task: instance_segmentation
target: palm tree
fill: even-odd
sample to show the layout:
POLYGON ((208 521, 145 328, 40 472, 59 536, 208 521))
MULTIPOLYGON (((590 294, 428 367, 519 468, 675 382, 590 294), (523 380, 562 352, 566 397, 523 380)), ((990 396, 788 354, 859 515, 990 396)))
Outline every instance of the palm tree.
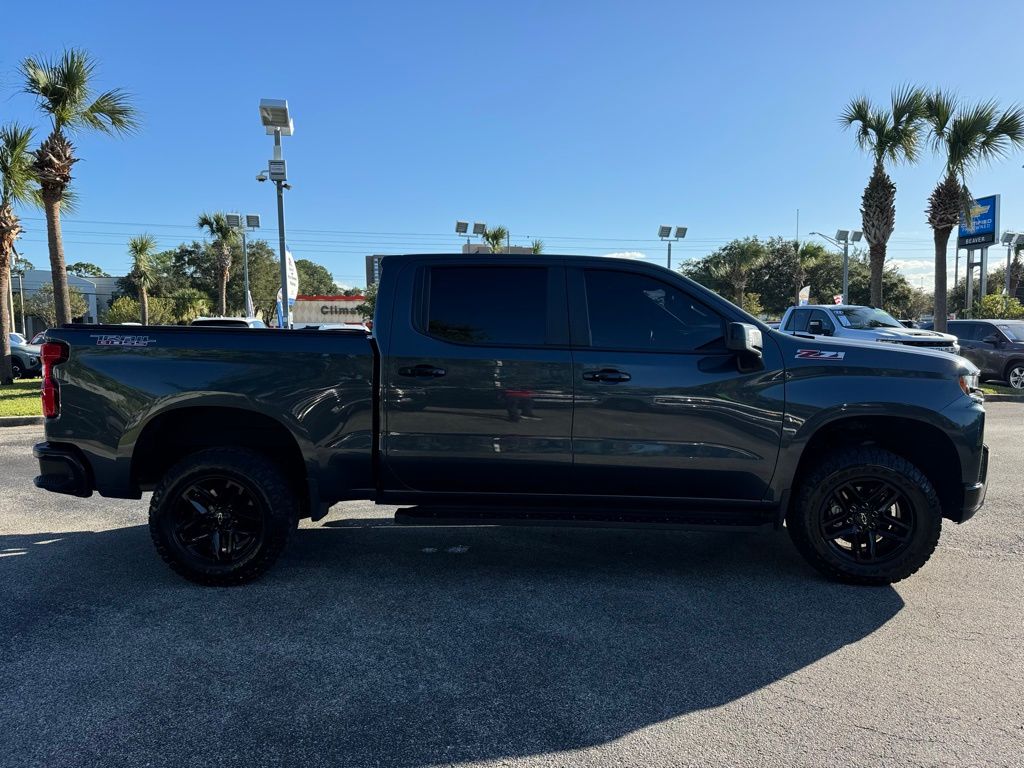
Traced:
POLYGON ((485 230, 482 238, 490 248, 492 253, 500 253, 505 250, 509 234, 507 229, 502 226, 498 226, 493 229, 489 228, 485 230))
POLYGON ((792 245, 794 258, 793 281, 795 304, 799 305, 801 290, 807 282, 808 272, 823 262, 827 255, 824 247, 816 243, 805 243, 801 245, 798 241, 793 241, 792 245))
POLYGON ((14 209, 17 204, 36 203, 38 199, 38 190, 32 166, 32 157, 29 150, 33 134, 32 129, 14 123, 0 127, 0 383, 9 384, 12 380, 10 339, 9 333, 13 330, 10 326, 11 310, 8 303, 10 271, 15 242, 22 230, 20 220, 14 209))
POLYGON ((935 254, 935 293, 934 326, 936 331, 945 331, 948 311, 946 257, 949 236, 963 214, 966 221, 972 220, 973 197, 967 186, 967 174, 983 164, 1005 156, 1012 146, 1024 146, 1024 109, 1015 105, 1001 112, 994 101, 980 103, 972 107, 958 107, 955 97, 937 90, 925 98, 926 118, 933 148, 945 156, 944 175, 931 194, 926 212, 933 231, 935 254))
POLYGON ((137 114, 126 93, 118 88, 94 95, 90 86, 95 77, 96 62, 84 51, 70 48, 57 59, 27 58, 21 63, 20 70, 25 83, 24 90, 35 97, 42 112, 49 117, 52 131, 34 153, 34 168, 41 187, 41 196, 47 223, 48 244, 58 324, 70 323, 71 313, 60 221, 62 204, 67 208, 72 166, 79 160, 65 131, 93 130, 108 134, 124 134, 132 132, 137 126, 137 114))
POLYGON ((711 275, 728 285, 732 290, 731 301, 738 306, 743 307, 746 286, 751 272, 764 263, 768 255, 767 251, 762 243, 756 237, 732 241, 709 257, 711 275))
POLYGON ((540 239, 534 239, 531 244, 531 250, 533 254, 541 254, 544 249, 544 242, 540 239))
POLYGON ((143 234, 130 239, 128 243, 129 254, 132 260, 132 268, 129 273, 129 278, 136 286, 139 292, 140 312, 140 320, 143 325, 149 325, 149 315, 148 292, 153 286, 155 279, 151 264, 151 258, 157 246, 155 237, 148 234, 143 234))
POLYGON ((894 230, 896 188, 886 170, 885 164, 905 161, 911 163, 916 161, 922 121, 924 116, 924 94, 920 89, 907 86, 902 86, 892 91, 890 110, 874 105, 864 96, 851 101, 838 119, 844 127, 857 126, 856 139, 859 147, 873 156, 874 162, 872 173, 862 197, 862 228, 869 245, 870 283, 870 304, 880 307, 882 303, 882 278, 888 241, 894 230))
POLYGON ((227 286, 232 260, 232 246, 238 238, 237 230, 229 226, 223 213, 217 212, 211 214, 203 212, 198 218, 197 227, 205 231, 214 239, 213 248, 215 253, 218 272, 219 292, 219 311, 221 316, 227 316, 227 286))

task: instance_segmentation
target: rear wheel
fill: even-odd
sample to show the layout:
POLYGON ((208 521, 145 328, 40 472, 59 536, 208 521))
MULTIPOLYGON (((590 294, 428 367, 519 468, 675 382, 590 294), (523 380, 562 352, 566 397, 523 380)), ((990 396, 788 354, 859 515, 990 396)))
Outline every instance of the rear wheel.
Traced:
POLYGON ((1006 375, 1006 379, 1011 387, 1015 389, 1024 389, 1024 360, 1018 360, 1010 363, 1007 368, 1006 375))
POLYGON ((22 377, 24 370, 20 360, 15 357, 11 357, 11 363, 12 375, 14 379, 18 379, 22 377))
POLYGON ((803 480, 795 503, 787 516, 787 528, 797 548, 810 563, 830 578, 860 584, 887 584, 906 578, 925 564, 936 547, 941 529, 941 509, 934 486, 916 466, 889 451, 873 448, 859 448, 836 453, 819 464, 803 480))
POLYGON ((233 585, 251 581, 267 570, 281 553, 297 520, 297 507, 291 488, 278 467, 263 455, 244 449, 217 448, 200 451, 187 457, 169 470, 153 493, 149 517, 150 532, 158 553, 175 571, 189 580, 208 585, 233 585))

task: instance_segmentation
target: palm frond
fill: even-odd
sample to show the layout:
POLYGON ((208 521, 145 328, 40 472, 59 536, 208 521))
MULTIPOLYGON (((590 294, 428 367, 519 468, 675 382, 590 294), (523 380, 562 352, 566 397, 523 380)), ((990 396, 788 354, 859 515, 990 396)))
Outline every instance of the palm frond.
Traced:
POLYGON ((871 127, 873 123, 873 106, 866 97, 862 96, 852 100, 845 108, 839 117, 840 124, 845 128, 857 125, 856 139, 858 146, 861 150, 869 150, 873 147, 871 127))
POLYGON ((925 96, 924 105, 924 116, 930 127, 931 144, 934 151, 942 149, 948 130, 950 122, 953 118, 957 108, 957 98, 955 94, 943 92, 939 88, 935 90, 925 96))
POLYGON ((0 204, 24 204, 35 205, 38 199, 38 186, 33 168, 33 157, 30 151, 33 138, 33 128, 15 123, 10 123, 0 128, 0 204))
POLYGON ((120 89, 114 89, 101 94, 81 112, 81 122, 96 130, 106 133, 120 133, 125 134, 134 132, 139 127, 138 112, 131 104, 129 94, 120 89))
POLYGON ((909 125, 920 121, 925 115, 924 105, 926 96, 921 88, 905 83, 893 89, 891 96, 892 119, 895 126, 909 125))
POLYGON ((57 58, 25 58, 19 68, 24 82, 23 91, 36 97, 43 112, 50 116, 55 131, 70 128, 87 127, 107 133, 127 133, 137 128, 137 115, 128 95, 119 88, 105 92, 93 99, 91 85, 96 73, 97 62, 85 50, 70 48, 57 58))

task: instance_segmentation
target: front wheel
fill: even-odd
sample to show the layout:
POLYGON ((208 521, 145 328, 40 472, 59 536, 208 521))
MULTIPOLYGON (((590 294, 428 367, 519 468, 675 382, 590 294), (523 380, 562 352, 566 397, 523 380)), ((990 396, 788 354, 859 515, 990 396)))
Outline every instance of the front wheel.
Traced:
POLYGON ((839 452, 823 460, 802 480, 797 497, 786 518, 787 528, 796 547, 811 564, 828 577, 850 583, 883 585, 906 578, 922 567, 936 548, 941 528, 941 507, 933 485, 919 469, 902 457, 879 448, 859 448, 839 452))
POLYGON ((11 362, 12 377, 16 380, 22 378, 23 374, 23 368, 21 363, 18 358, 12 357, 11 362))
POLYGON ((178 573, 191 581, 207 585, 234 585, 254 580, 270 567, 284 548, 297 519, 297 507, 291 488, 278 467, 265 456, 250 450, 230 448, 213 448, 191 454, 169 470, 152 494, 149 516, 150 533, 159 555, 178 573))

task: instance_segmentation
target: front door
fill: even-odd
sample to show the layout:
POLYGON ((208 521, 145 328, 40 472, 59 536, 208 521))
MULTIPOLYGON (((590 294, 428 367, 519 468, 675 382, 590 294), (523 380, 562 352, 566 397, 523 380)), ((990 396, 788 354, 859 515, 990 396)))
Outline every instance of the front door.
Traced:
POLYGON ((761 500, 767 492, 779 451, 784 409, 784 380, 781 354, 766 335, 763 368, 740 373, 735 355, 724 347, 725 318, 689 294, 683 285, 644 270, 628 271, 621 268, 568 269, 573 330, 576 403, 573 431, 574 484, 578 493, 646 497, 761 500))
POLYGON ((493 265, 460 265, 457 260, 428 260, 416 269, 415 286, 410 302, 396 308, 383 369, 384 397, 383 449, 385 465, 401 489, 426 492, 510 494, 556 492, 568 482, 571 464, 572 378, 563 267, 539 262, 510 262, 495 255, 493 265))

